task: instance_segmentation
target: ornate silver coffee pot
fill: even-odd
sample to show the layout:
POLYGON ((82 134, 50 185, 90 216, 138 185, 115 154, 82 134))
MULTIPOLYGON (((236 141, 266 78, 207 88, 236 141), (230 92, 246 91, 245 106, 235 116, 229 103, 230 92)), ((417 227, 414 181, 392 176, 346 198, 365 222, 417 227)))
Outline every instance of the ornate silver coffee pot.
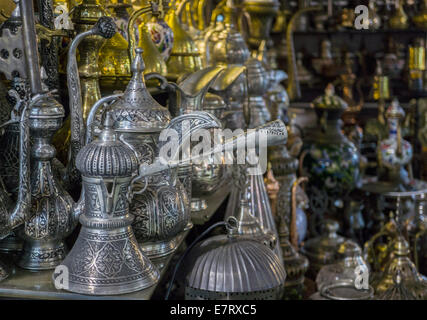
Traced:
MULTIPOLYGON (((148 92, 142 74, 144 70, 144 63, 142 59, 142 50, 137 47, 135 59, 132 63, 132 77, 125 92, 121 97, 113 96, 106 98, 94 107, 91 113, 95 115, 97 108, 109 99, 114 101, 108 108, 111 112, 114 122, 114 128, 121 140, 129 144, 138 154, 139 163, 150 164, 159 156, 160 151, 167 141, 160 141, 160 136, 163 130, 162 139, 167 138, 167 132, 173 131, 177 133, 180 140, 202 128, 218 128, 222 125, 212 116, 204 112, 197 112, 183 115, 172 120, 169 111, 154 100, 148 92)), ((178 178, 177 173, 182 167, 172 170, 166 169, 149 178, 148 185, 144 193, 135 195, 130 206, 130 213, 135 216, 133 227, 136 237, 144 252, 151 258, 156 258, 172 253, 176 248, 176 236, 188 226, 190 217, 190 195, 178 178)), ((204 87, 197 87, 198 83, 191 76, 178 86, 169 84, 174 87, 178 93, 178 99, 179 105, 189 109, 198 104, 211 81, 207 81, 204 87), (194 90, 189 89, 194 86, 194 90)), ((159 75, 155 75, 156 79, 165 79, 159 75)), ((181 150, 181 145, 177 142, 178 150, 181 150)), ((221 69, 217 69, 213 74, 218 73, 221 69)))
POLYGON ((153 285, 158 281, 159 273, 154 265, 141 252, 131 226, 133 219, 129 212, 129 204, 133 191, 132 186, 134 174, 138 167, 139 162, 134 151, 124 143, 119 141, 112 127, 113 123, 110 113, 108 113, 103 128, 98 139, 83 147, 77 156, 76 161, 77 168, 81 172, 83 181, 83 193, 78 205, 81 213, 79 220, 82 225, 80 233, 72 249, 61 265, 67 268, 69 276, 69 286, 64 289, 78 293, 96 295, 121 294, 140 290, 153 285))

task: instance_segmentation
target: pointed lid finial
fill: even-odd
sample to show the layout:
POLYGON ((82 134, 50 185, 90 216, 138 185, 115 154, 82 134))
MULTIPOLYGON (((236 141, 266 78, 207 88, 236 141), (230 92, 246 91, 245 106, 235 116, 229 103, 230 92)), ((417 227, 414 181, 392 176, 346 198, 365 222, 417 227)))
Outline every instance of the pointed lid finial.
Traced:
POLYGON ((134 79, 136 77, 140 78, 142 74, 145 69, 145 64, 142 56, 143 52, 143 50, 141 47, 137 47, 135 50, 135 57, 133 61, 131 67, 131 71, 134 79))

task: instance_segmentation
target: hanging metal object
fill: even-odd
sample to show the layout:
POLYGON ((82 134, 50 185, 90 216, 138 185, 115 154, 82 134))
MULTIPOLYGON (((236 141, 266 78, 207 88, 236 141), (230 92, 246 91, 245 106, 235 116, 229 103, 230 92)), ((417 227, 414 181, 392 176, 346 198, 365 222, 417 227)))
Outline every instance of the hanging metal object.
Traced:
POLYGON ((131 181, 139 163, 136 155, 132 149, 118 139, 113 129, 113 120, 108 112, 103 128, 98 139, 83 147, 76 158, 77 168, 81 172, 83 181, 83 195, 79 202, 83 202, 82 213, 79 219, 82 227, 76 242, 61 265, 67 267, 69 277, 67 290, 72 292, 95 295, 106 295, 127 293, 140 290, 154 285, 159 280, 159 273, 154 265, 141 252, 131 226, 133 219, 129 212, 129 200, 132 195, 131 181))
POLYGON ((223 244, 204 253, 198 257, 188 277, 185 292, 187 300, 200 299, 204 300, 207 299, 256 299, 273 300, 281 298, 283 294, 283 286, 285 282, 286 272, 277 256, 266 246, 256 241, 244 237, 232 235, 233 226, 229 230, 227 241, 223 244))

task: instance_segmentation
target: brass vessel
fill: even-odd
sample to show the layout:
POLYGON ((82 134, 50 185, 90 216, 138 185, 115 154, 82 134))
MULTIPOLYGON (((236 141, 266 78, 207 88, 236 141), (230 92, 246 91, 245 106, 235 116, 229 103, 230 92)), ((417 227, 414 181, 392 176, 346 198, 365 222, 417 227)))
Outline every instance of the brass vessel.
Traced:
MULTIPOLYGON (((81 81, 82 101, 83 118, 85 122, 93 104, 101 98, 99 83, 100 72, 98 68, 98 59, 100 51, 105 43, 105 39, 98 36, 89 36, 79 45, 79 72, 81 81)), ((73 8, 73 19, 74 27, 77 33, 81 33, 87 31, 93 27, 100 17, 109 16, 105 9, 99 5, 99 0, 83 0, 81 4, 73 8)), ((68 161, 68 151, 70 143, 71 133, 71 119, 69 116, 65 121, 61 129, 57 131, 53 138, 53 143, 57 150, 57 158, 65 165, 68 161)))
POLYGON ((279 5, 280 5, 278 0, 243 0, 242 3, 243 7, 244 15, 247 19, 248 27, 248 37, 247 41, 250 47, 254 49, 258 48, 263 40, 267 40, 269 39, 273 21, 279 10, 279 5))
POLYGON ((410 252, 408 243, 402 236, 398 236, 392 246, 393 257, 386 266, 383 274, 382 272, 379 280, 374 283, 375 293, 377 299, 382 300, 422 300, 426 299, 427 293, 427 282, 424 277, 419 274, 413 262, 409 258, 409 254, 410 252))
POLYGON ((168 14, 165 16, 165 20, 172 30, 174 35, 174 44, 168 60, 167 59, 168 74, 168 78, 173 81, 175 81, 181 76, 198 71, 202 68, 202 62, 200 53, 192 38, 184 29, 178 19, 181 10, 183 10, 186 1, 182 1, 177 9, 174 8, 169 10, 168 14))

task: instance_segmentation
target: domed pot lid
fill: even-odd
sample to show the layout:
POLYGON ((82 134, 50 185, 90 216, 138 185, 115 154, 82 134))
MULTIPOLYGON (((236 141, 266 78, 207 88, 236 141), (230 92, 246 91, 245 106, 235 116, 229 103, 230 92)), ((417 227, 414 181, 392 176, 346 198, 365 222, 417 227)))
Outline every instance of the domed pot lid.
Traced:
POLYGON ((81 149, 76 158, 76 166, 83 176, 92 177, 130 177, 134 171, 136 171, 138 167, 138 160, 133 150, 117 139, 116 134, 113 129, 113 124, 110 112, 108 112, 104 123, 104 127, 97 140, 93 141, 81 149))
POLYGON ((230 293, 246 293, 274 289, 283 285, 286 277, 286 273, 278 258, 271 249, 256 241, 231 237, 227 243, 202 254, 196 261, 188 278, 187 287, 213 292, 230 293))
POLYGON ((121 132, 159 132, 167 127, 171 119, 168 109, 162 106, 151 96, 146 87, 143 73, 145 66, 142 56, 142 48, 136 48, 135 58, 131 65, 132 77, 122 97, 112 104, 110 108, 114 122, 114 130, 121 132))

